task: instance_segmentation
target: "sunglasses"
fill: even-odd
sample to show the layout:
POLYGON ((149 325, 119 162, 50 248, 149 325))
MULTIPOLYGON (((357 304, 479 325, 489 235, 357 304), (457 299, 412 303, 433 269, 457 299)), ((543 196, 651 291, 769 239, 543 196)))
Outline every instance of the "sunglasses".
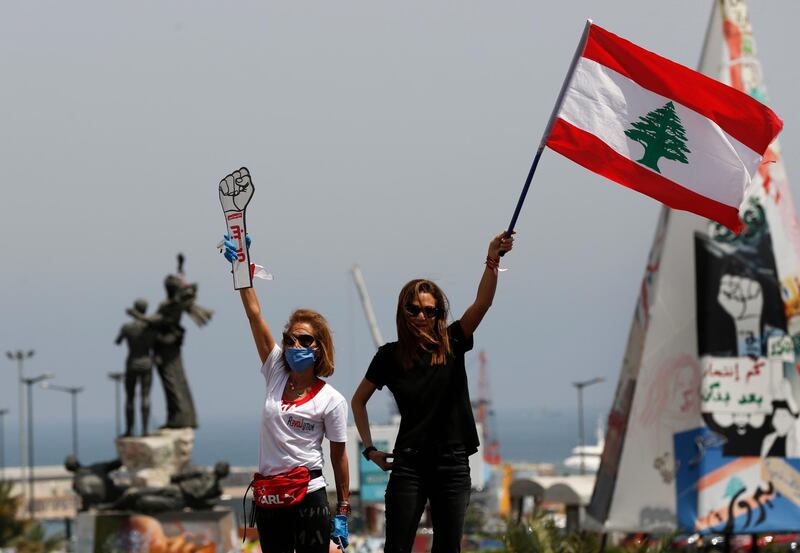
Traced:
POLYGON ((314 336, 308 334, 304 334, 294 335, 284 332, 283 335, 283 341, 284 345, 291 347, 297 344, 304 348, 309 348, 314 344, 316 340, 314 336))
POLYGON ((418 305, 412 304, 406 304, 405 307, 406 312, 412 317, 417 317, 420 313, 424 314, 425 318, 430 319, 437 317, 441 314, 441 309, 437 307, 429 306, 422 307, 418 305))

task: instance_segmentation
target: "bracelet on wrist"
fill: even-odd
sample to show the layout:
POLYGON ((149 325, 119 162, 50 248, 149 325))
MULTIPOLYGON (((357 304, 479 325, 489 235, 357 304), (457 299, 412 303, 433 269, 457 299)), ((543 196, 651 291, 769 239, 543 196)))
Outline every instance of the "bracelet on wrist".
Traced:
POLYGON ((371 460, 369 456, 370 452, 377 451, 377 448, 373 446, 367 446, 362 452, 362 454, 367 461, 371 460))
POLYGON ((337 514, 343 515, 350 516, 352 511, 349 502, 344 500, 338 502, 337 509, 337 514))
POLYGON ((500 264, 500 257, 495 258, 490 255, 487 255, 485 263, 488 268, 496 273, 498 271, 500 264))

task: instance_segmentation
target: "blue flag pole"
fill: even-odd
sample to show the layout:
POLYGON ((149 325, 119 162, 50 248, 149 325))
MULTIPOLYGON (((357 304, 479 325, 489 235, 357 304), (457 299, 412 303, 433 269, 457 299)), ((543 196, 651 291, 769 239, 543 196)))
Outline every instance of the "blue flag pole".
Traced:
MULTIPOLYGON (((505 234, 507 239, 512 235, 522 207, 541 157, 567 90, 571 82, 577 64, 584 50, 592 23, 592 19, 587 19, 584 30, 564 80, 556 102, 534 158, 515 209, 510 223, 505 234)), ((500 255, 502 256, 505 252, 501 250, 500 255)))

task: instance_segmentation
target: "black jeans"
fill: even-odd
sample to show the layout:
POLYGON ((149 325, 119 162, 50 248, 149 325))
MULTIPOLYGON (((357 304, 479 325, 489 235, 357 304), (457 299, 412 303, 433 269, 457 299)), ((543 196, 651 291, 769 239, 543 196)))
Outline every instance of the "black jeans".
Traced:
POLYGON ((466 510, 469 503, 471 483, 468 457, 462 449, 448 453, 428 454, 418 452, 396 451, 393 467, 385 495, 386 511, 386 538, 384 552, 389 553, 409 553, 412 549, 418 525, 426 503, 430 501, 433 535, 432 553, 451 553, 460 551, 466 510))
POLYGON ((327 553, 329 549, 330 535, 330 511, 325 487, 306 495, 298 505, 281 509, 256 509, 256 522, 261 548, 264 553, 327 553))

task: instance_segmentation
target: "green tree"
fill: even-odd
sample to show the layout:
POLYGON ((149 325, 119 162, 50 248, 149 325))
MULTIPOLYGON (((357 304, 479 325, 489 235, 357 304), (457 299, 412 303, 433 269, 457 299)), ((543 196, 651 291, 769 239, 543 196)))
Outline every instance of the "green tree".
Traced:
POLYGON ((482 532, 487 520, 486 511, 483 506, 472 502, 468 507, 465 514, 464 527, 464 531, 467 533, 478 533, 482 532))
POLYGON ((12 496, 11 492, 12 488, 12 484, 7 481, 0 481, 0 547, 8 547, 13 539, 17 537, 23 533, 23 522, 16 517, 20 506, 21 501, 19 497, 12 496))
POLYGON ((555 526, 552 520, 546 513, 542 512, 520 523, 509 521, 506 532, 503 539, 508 553, 596 553, 599 549, 599 540, 597 535, 589 532, 582 532, 566 534, 555 526))
POLYGON ((0 480, 0 547, 14 548, 18 553, 47 553, 61 548, 64 540, 59 536, 47 538, 42 526, 34 521, 17 517, 21 506, 21 497, 12 495, 13 486, 11 482, 0 480))
POLYGON ((626 136, 644 146, 645 150, 643 157, 638 162, 660 173, 658 162, 661 157, 688 164, 688 160, 685 154, 690 152, 686 145, 686 135, 685 130, 672 102, 670 100, 664 107, 654 110, 639 118, 639 121, 632 123, 632 128, 625 131, 626 136))
MULTIPOLYGON (((568 533, 556 527, 551 518, 543 512, 535 515, 520 523, 509 520, 503 539, 505 546, 504 553, 596 553, 600 550, 601 536, 595 532, 583 531, 568 533)), ((605 545, 605 553, 667 553, 672 550, 671 546, 674 536, 666 535, 658 539, 647 536, 638 544, 632 542, 624 545, 605 545)))

